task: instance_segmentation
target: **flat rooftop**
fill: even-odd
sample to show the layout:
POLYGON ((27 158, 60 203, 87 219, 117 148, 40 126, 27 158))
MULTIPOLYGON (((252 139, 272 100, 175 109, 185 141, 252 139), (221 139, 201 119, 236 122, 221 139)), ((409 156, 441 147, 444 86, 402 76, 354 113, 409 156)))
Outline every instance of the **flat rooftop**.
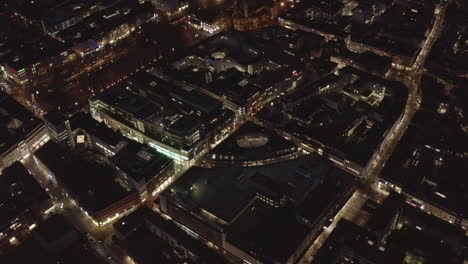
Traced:
POLYGON ((238 218, 234 222, 229 228, 226 240, 244 251, 252 254, 258 259, 267 263, 285 263, 302 242, 309 232, 309 228, 296 219, 293 208, 272 208, 257 200, 247 208, 243 214, 238 218))
POLYGON ((83 129, 88 133, 98 138, 108 145, 114 146, 123 141, 125 141, 125 139, 121 133, 112 129, 92 118, 90 114, 81 112, 77 112, 69 118, 71 129, 77 129, 79 128, 83 129))
POLYGON ((185 103, 206 114, 212 113, 212 112, 221 107, 222 103, 215 99, 195 90, 188 91, 181 89, 174 89, 170 91, 170 95, 175 98, 180 100, 185 103))
POLYGON ((215 35, 202 42, 194 47, 166 60, 156 68, 170 79, 179 81, 189 86, 197 86, 208 93, 212 93, 224 98, 238 106, 246 106, 269 88, 277 84, 288 81, 297 75, 304 63, 301 59, 305 52, 305 46, 300 44, 304 34, 298 33, 287 29, 271 28, 255 37, 246 33, 232 30, 215 35), (277 49, 273 49, 270 45, 274 45, 277 49), (278 49, 283 51, 278 53, 278 49))
MULTIPOLYGON (((200 124, 198 118, 191 114, 180 113, 177 109, 168 107, 167 102, 160 104, 149 98, 141 96, 126 88, 124 84, 119 84, 90 99, 92 101, 101 101, 115 109, 119 109, 131 115, 140 121, 147 122, 156 128, 164 129, 179 136, 189 134, 199 127, 200 124)), ((113 113, 109 112, 112 117, 118 119, 123 123, 129 123, 129 120, 113 113)), ((128 125, 133 127, 133 123, 128 125)))
POLYGON ((190 210, 198 210, 210 221, 217 221, 212 216, 222 220, 222 224, 227 227, 227 240, 235 246, 254 256, 265 263, 275 262, 284 263, 297 248, 309 232, 311 228, 336 201, 338 197, 342 197, 352 188, 355 178, 334 167, 318 155, 310 155, 297 159, 263 166, 242 168, 205 168, 193 167, 171 185, 164 195, 183 208, 190 210), (254 196, 259 193, 271 199, 276 199, 280 197, 286 197, 285 203, 277 207, 254 196), (210 214, 203 214, 204 210, 210 214))
POLYGON ((64 185, 78 201, 79 204, 87 211, 92 214, 96 213, 132 194, 121 187, 115 180, 116 175, 113 169, 104 164, 99 162, 95 157, 96 153, 84 152, 75 152, 60 146, 56 142, 49 141, 35 153, 36 157, 55 175, 56 179, 64 185))
POLYGON ((155 258, 160 258, 160 253, 166 253, 173 251, 172 247, 162 240, 166 236, 161 236, 161 234, 152 233, 150 226, 154 226, 176 239, 178 244, 189 250, 199 257, 200 263, 215 263, 217 264, 228 263, 226 259, 204 244, 203 242, 192 237, 170 220, 166 220, 160 215, 147 207, 140 207, 133 213, 121 219, 114 224, 114 228, 124 235, 130 235, 124 241, 125 245, 135 254, 144 260, 153 261, 148 263, 154 263, 155 258), (153 240, 159 240, 161 244, 160 252, 155 252, 153 245, 149 247, 146 238, 153 240))
POLYGON ((41 120, 36 117, 22 105, 9 95, 3 92, 0 92, 0 153, 2 154, 29 136, 32 131, 42 125, 41 120))
POLYGON ((133 75, 126 80, 126 88, 131 90, 137 94, 144 94, 146 98, 156 103, 164 106, 164 110, 170 114, 179 114, 182 116, 171 126, 166 129, 182 134, 192 133, 196 129, 201 128, 201 134, 219 128, 220 124, 233 117, 234 113, 224 108, 222 102, 196 90, 189 91, 177 86, 170 81, 162 79, 152 74, 151 70, 147 72, 141 71, 133 75))
POLYGON ((151 101, 128 90, 122 85, 116 85, 90 99, 92 101, 98 100, 102 101, 112 107, 126 112, 132 115, 136 118, 144 121, 152 118, 158 114, 162 111, 160 106, 153 103, 151 101))
POLYGON ((10 221, 17 217, 21 216, 25 211, 33 209, 33 207, 49 199, 49 197, 39 184, 22 164, 18 162, 16 162, 3 170, 0 176, 0 215, 2 216, 0 219, 0 227, 5 227, 10 225, 10 221))
POLYGON ((134 21, 138 16, 150 13, 155 8, 149 3, 140 4, 137 0, 122 0, 116 4, 101 11, 95 13, 87 17, 78 23, 58 33, 57 37, 63 40, 67 43, 78 43, 90 40, 99 41, 102 36, 125 23, 134 21))
POLYGON ((176 199, 180 199, 186 203, 197 207, 206 211, 227 223, 231 222, 255 197, 254 193, 244 189, 236 179, 242 171, 238 169, 232 169, 228 170, 222 169, 208 169, 193 167, 180 178, 170 186, 171 195, 176 199))
POLYGON ((172 165, 172 160, 166 156, 147 146, 132 141, 115 155, 111 159, 114 164, 127 174, 127 176, 133 178, 137 182, 143 181, 147 182, 167 167, 172 165))
POLYGON ((117 1, 119 0, 101 0, 97 1, 89 0, 76 0, 72 1, 52 0, 37 0, 33 1, 19 1, 12 7, 18 12, 30 19, 39 21, 44 20, 47 25, 54 25, 70 19, 76 16, 84 13, 97 6, 105 6, 117 1))

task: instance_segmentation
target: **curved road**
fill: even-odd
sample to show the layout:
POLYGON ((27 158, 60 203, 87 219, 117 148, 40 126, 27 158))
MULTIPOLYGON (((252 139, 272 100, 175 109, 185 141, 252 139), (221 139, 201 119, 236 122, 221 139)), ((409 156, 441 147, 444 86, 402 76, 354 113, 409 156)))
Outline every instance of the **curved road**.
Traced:
MULTIPOLYGON (((410 72, 402 72, 401 76, 405 77, 396 78, 408 87, 408 96, 404 111, 388 132, 369 162, 367 166, 362 171, 361 175, 369 185, 369 187, 372 187, 388 159, 408 127, 414 115, 419 108, 421 103, 422 93, 420 86, 421 77, 424 71, 424 65, 428 55, 440 33, 444 22, 446 9, 448 4, 447 0, 442 0, 436 7, 434 14, 435 18, 433 26, 421 50, 411 68, 410 72)), ((305 254, 299 262, 301 264, 311 263, 314 257, 333 229, 336 224, 341 218, 352 219, 357 215, 365 201, 370 197, 363 194, 360 190, 356 190, 352 197, 342 209, 335 217, 332 225, 321 233, 318 237, 307 250, 305 254)), ((373 190, 377 194, 378 190, 373 190)))
POLYGON ((403 83, 408 89, 408 96, 404 111, 388 132, 379 147, 370 160, 361 175, 366 182, 370 184, 374 184, 384 166, 408 127, 414 115, 419 108, 421 103, 422 93, 420 85, 422 75, 424 71, 424 64, 429 54, 443 27, 448 1, 446 0, 441 0, 443 1, 436 6, 434 14, 435 17, 433 26, 419 54, 408 73, 404 73, 397 80, 403 83))

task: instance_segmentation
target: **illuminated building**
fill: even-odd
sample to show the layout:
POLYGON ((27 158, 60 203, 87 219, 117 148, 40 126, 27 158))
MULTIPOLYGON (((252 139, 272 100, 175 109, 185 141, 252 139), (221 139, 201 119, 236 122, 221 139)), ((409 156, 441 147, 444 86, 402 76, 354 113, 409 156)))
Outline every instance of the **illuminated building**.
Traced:
POLYGON ((189 6, 189 2, 188 1, 180 0, 151 0, 150 2, 160 11, 168 17, 168 19, 173 20, 171 19, 177 18, 184 15, 188 10, 189 6))
POLYGON ((39 118, 35 117, 31 112, 4 92, 0 92, 0 116, 2 117, 2 121, 0 124, 0 170, 11 165, 16 161, 19 161, 26 158, 33 153, 49 140, 49 136, 45 127, 39 118))
POLYGON ((179 162, 184 162, 192 159, 205 150, 205 140, 201 137, 200 124, 196 116, 190 115, 172 114, 164 112, 164 107, 149 100, 133 93, 122 87, 116 86, 90 99, 90 108, 92 116, 98 121, 102 121, 110 127, 121 132, 125 136, 130 138, 138 142, 147 144, 162 153, 174 159, 179 162))
POLYGON ((231 27, 232 23, 230 16, 226 12, 225 7, 212 7, 214 8, 202 9, 197 9, 193 11, 187 16, 187 23, 197 29, 202 30, 208 33, 213 35, 222 31, 226 30, 231 27))
POLYGON ((235 114, 223 106, 222 102, 196 90, 186 90, 175 85, 158 77, 153 74, 153 69, 148 72, 142 71, 137 73, 128 78, 125 82, 126 88, 131 90, 136 94, 142 95, 149 100, 161 103, 168 109, 172 109, 182 115, 191 115, 200 120, 200 138, 206 138, 208 143, 216 142, 227 134, 232 128, 234 124, 235 114))
POLYGON ((238 129, 238 130, 208 153, 203 161, 210 166, 217 167, 244 167, 265 165, 283 161, 295 158, 300 154, 296 145, 271 131, 263 128, 252 123, 247 122, 238 129))
POLYGON ((141 201, 145 200, 149 197, 152 197, 166 188, 174 179, 174 162, 166 156, 147 146, 135 142, 131 142, 110 159, 113 166, 116 170, 122 182, 130 189, 134 189, 139 192, 141 201))
POLYGON ((43 33, 52 35, 60 31, 68 28, 78 23, 87 17, 97 12, 105 9, 119 2, 121 0, 114 0, 92 1, 83 0, 69 1, 64 3, 61 1, 38 0, 36 1, 23 1, 14 7, 14 15, 22 21, 26 26, 41 30, 43 33))
POLYGON ((253 38, 244 32, 231 31, 218 34, 210 38, 193 48, 189 54, 178 57, 161 66, 161 69, 153 68, 151 72, 161 78, 171 80, 178 86, 196 90, 222 102, 225 108, 235 112, 239 117, 247 116, 263 107, 264 103, 273 99, 282 91, 298 84, 302 79, 302 72, 295 67, 302 63, 294 44, 297 39, 292 34, 288 37, 278 39, 274 38, 253 38), (288 49, 278 52, 277 46, 265 45, 268 41, 278 41, 278 45, 286 45, 291 44, 288 49))
POLYGON ((80 149, 91 148, 96 150, 109 157, 113 156, 127 145, 126 139, 117 131, 111 129, 102 123, 98 122, 89 115, 82 112, 78 112, 69 117, 68 117, 57 111, 52 111, 43 116, 44 122, 49 132, 51 138, 58 142, 65 142, 72 148, 76 148, 80 149))
POLYGON ((233 27, 238 30, 243 31, 253 31, 272 25, 275 21, 279 14, 280 0, 264 0, 260 1, 244 0, 239 0, 233 15, 233 27))
POLYGON ((154 7, 148 3, 141 4, 136 1, 122 1, 117 4, 88 16, 80 22, 56 34, 54 37, 63 42, 68 44, 75 53, 82 57, 103 49, 106 45, 113 44, 118 41, 129 36, 143 24, 157 17, 154 7))

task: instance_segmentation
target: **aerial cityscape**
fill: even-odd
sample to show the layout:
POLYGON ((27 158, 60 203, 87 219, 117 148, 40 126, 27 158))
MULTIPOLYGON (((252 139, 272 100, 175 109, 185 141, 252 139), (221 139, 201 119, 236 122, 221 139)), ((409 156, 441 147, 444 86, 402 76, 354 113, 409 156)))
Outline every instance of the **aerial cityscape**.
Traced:
POLYGON ((468 0, 0 0, 0 264, 437 264, 468 264, 468 0))

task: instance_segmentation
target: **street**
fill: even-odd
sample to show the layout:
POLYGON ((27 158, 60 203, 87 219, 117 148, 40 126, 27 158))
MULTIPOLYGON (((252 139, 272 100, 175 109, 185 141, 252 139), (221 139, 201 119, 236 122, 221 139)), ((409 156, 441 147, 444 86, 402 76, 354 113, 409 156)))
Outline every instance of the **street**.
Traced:
POLYGON ((428 55, 439 35, 444 21, 448 2, 444 0, 435 9, 434 15, 435 17, 434 24, 418 56, 412 66, 410 71, 396 76, 405 76, 401 78, 397 77, 397 80, 403 83, 408 89, 408 96, 404 111, 391 128, 382 142, 374 153, 371 159, 362 173, 362 177, 371 184, 375 183, 381 171, 411 122, 414 115, 420 106, 422 98, 422 92, 420 86, 421 78, 424 71, 424 65, 428 55))
POLYGON ((299 264, 303 264, 310 263, 313 261, 315 255, 329 236, 336 226, 337 223, 343 218, 350 221, 354 222, 358 220, 360 215, 361 208, 365 203, 367 201, 368 197, 359 190, 356 190, 348 201, 333 219, 332 223, 326 228, 322 232, 312 244, 303 257, 299 262, 299 264))
MULTIPOLYGON (((363 170, 361 175, 370 186, 367 192, 375 198, 381 196, 382 198, 386 195, 374 186, 381 171, 411 122, 414 115, 420 106, 422 98, 422 92, 420 86, 421 77, 424 71, 424 65, 432 47, 437 39, 442 29, 448 2, 443 0, 435 9, 434 15, 435 17, 434 24, 419 53, 409 72, 396 76, 406 76, 401 79, 396 79, 406 85, 408 89, 408 98, 403 112, 386 135, 386 136, 373 155, 367 166, 363 170)), ((345 205, 335 217, 331 225, 322 232, 309 248, 302 259, 299 263, 303 264, 312 262, 315 255, 336 226, 336 224, 342 217, 357 224, 360 219, 360 210, 369 197, 360 190, 356 190, 355 192, 345 205)))

